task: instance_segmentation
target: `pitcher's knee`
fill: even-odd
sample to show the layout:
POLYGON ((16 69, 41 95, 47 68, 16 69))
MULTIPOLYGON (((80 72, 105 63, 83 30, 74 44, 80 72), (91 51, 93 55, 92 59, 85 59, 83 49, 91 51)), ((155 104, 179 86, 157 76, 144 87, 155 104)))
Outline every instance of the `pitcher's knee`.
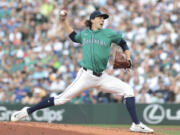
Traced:
POLYGON ((130 97, 134 97, 134 92, 131 86, 128 85, 124 94, 124 98, 130 97))

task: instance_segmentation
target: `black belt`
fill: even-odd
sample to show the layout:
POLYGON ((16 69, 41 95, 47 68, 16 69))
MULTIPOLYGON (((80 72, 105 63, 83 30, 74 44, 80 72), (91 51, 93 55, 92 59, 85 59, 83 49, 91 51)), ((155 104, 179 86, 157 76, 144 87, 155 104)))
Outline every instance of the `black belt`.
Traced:
MULTIPOLYGON (((100 77, 102 74, 102 72, 99 73, 92 71, 93 75, 100 77)), ((83 68, 86 72, 88 69, 84 67, 83 68)))

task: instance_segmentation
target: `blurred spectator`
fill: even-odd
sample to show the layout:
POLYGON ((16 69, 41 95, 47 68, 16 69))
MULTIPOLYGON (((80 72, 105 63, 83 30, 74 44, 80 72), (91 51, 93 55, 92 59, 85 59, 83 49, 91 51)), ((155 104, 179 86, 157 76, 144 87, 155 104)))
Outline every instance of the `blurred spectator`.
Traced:
POLYGON ((180 74, 175 78, 177 78, 177 82, 175 82, 176 86, 175 84, 175 92, 176 96, 175 97, 175 101, 176 103, 180 103, 180 74))
POLYGON ((148 84, 146 82, 141 89, 142 90, 137 92, 139 93, 136 95, 136 102, 139 103, 152 103, 153 102, 152 97, 148 92, 149 90, 148 84))
POLYGON ((6 100, 5 94, 1 87, 0 88, 0 102, 5 101, 5 98, 6 100))

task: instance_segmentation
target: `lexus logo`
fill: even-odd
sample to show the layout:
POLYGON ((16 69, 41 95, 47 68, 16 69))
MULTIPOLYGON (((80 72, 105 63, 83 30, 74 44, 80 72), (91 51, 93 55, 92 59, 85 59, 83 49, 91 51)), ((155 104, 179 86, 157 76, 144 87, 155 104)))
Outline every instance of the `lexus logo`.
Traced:
POLYGON ((144 109, 143 116, 144 118, 147 123, 152 124, 157 124, 161 123, 161 122, 165 117, 165 110, 161 105, 157 104, 153 104, 148 106, 144 109))

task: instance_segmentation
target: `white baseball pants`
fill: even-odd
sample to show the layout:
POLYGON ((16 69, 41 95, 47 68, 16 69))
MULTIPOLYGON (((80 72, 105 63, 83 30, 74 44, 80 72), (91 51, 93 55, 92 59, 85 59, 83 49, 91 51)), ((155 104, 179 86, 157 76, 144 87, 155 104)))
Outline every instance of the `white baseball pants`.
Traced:
POLYGON ((82 67, 78 72, 76 79, 66 88, 64 92, 54 98, 54 104, 57 105, 65 104, 67 102, 71 100, 71 99, 79 94, 84 91, 91 88, 95 88, 106 93, 112 93, 120 96, 124 96, 124 98, 131 97, 135 96, 134 95, 133 89, 126 83, 115 77, 111 76, 106 73, 103 72, 101 76, 99 77, 95 76, 91 70, 84 70, 82 67))

